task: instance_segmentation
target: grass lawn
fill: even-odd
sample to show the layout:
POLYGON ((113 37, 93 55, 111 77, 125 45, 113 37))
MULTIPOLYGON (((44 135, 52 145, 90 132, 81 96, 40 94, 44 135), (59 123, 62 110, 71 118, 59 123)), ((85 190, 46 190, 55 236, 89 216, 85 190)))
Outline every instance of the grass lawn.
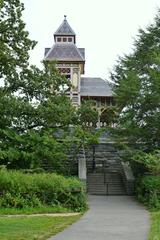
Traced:
POLYGON ((77 215, 79 216, 56 217, 47 217, 43 216, 39 217, 17 217, 19 218, 13 217, 0 217, 0 240, 45 240, 49 237, 61 231, 69 225, 79 219, 81 215, 77 215))
POLYGON ((152 222, 151 223, 151 227, 150 231, 149 238, 148 240, 160 240, 160 211, 156 212, 152 212, 151 214, 151 218, 152 222))

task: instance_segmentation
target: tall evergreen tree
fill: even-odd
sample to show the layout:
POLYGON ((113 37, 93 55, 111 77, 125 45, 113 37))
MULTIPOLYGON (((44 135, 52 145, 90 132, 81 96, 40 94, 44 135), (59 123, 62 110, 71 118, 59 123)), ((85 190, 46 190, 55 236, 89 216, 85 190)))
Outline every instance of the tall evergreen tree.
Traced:
POLYGON ((151 24, 144 30, 140 29, 134 44, 133 53, 120 58, 117 64, 111 74, 111 78, 114 83, 114 89, 117 106, 118 115, 116 132, 123 142, 127 142, 131 144, 135 144, 144 151, 151 151, 160 147, 160 76, 160 12, 159 10, 153 24, 151 24))

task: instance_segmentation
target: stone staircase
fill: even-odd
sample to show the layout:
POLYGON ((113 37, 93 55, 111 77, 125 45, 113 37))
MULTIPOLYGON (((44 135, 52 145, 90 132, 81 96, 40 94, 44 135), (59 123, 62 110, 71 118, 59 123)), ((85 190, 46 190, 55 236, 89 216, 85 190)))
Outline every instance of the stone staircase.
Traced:
POLYGON ((101 143, 99 144, 94 146, 86 151, 87 169, 87 190, 89 194, 104 195, 126 195, 125 185, 123 179, 123 170, 122 165, 119 158, 119 155, 113 144, 107 143, 101 143))
POLYGON ((107 173, 89 173, 87 176, 87 190, 90 194, 101 195, 126 195, 126 191, 125 190, 124 185, 121 174, 117 172, 113 172, 111 173, 105 172, 107 173))

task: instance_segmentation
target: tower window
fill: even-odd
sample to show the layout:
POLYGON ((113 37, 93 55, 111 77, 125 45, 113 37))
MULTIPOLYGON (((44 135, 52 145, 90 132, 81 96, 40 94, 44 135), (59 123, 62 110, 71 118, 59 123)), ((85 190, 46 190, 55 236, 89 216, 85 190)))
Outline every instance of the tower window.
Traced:
POLYGON ((59 68, 60 73, 62 74, 66 74, 70 73, 70 68, 59 68))
POLYGON ((57 42, 61 42, 61 38, 57 38, 57 42))
POLYGON ((71 79, 71 69, 69 68, 60 68, 58 69, 60 73, 66 77, 67 79, 71 79))
POLYGON ((71 79, 71 75, 69 74, 68 74, 64 76, 66 77, 66 78, 70 80, 71 79))
POLYGON ((63 38, 63 42, 67 42, 67 38, 63 38))
POLYGON ((72 42, 72 38, 70 36, 68 39, 68 42, 72 42))

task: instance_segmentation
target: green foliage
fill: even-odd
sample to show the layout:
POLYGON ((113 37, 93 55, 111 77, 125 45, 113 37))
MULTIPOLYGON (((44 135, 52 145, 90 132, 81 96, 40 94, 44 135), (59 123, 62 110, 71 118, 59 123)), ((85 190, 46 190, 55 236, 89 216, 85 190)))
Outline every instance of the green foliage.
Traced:
POLYGON ((107 106, 106 108, 102 113, 100 117, 101 122, 106 122, 107 126, 112 126, 112 124, 116 121, 117 115, 117 111, 116 106, 107 106))
POLYGON ((72 142, 78 146, 81 147, 83 146, 86 147, 90 145, 98 143, 98 139, 101 134, 101 131, 95 131, 94 129, 89 131, 86 130, 86 128, 82 128, 80 125, 76 125, 78 126, 75 126, 71 135, 72 139, 72 141, 70 142, 72 142))
POLYGON ((160 209, 160 176, 144 176, 137 182, 136 189, 136 194, 139 201, 140 201, 150 208, 155 209, 160 209))
POLYGON ((114 82, 114 91, 116 100, 118 116, 117 121, 117 128, 115 133, 123 142, 127 142, 130 144, 136 144, 141 150, 148 151, 152 151, 159 148, 160 144, 160 123, 159 125, 160 113, 160 74, 159 68, 160 62, 160 10, 155 19, 154 23, 149 25, 145 30, 140 29, 134 44, 133 53, 120 58, 117 64, 111 74, 111 78, 114 82))
MULTIPOLYGON (((53 62, 43 62, 44 67, 42 71, 35 66, 29 66, 29 50, 33 49, 36 43, 28 38, 28 33, 25 29, 25 24, 22 19, 22 14, 24 7, 20 0, 3 0, 0 12, 1 19, 0 26, 0 54, 1 58, 0 65, 0 79, 2 82, 0 89, 0 164, 6 166, 11 169, 28 169, 43 168, 47 164, 52 171, 69 175, 70 172, 66 162, 70 146, 72 146, 71 139, 67 142, 68 135, 71 136, 69 126, 75 125, 81 121, 79 113, 77 114, 76 110, 71 103, 65 94, 66 86, 70 86, 69 81, 64 77, 60 75, 53 62)), ((89 108, 87 110, 89 114, 89 108)))
POLYGON ((6 87, 9 91, 12 87, 12 91, 16 91, 19 86, 21 81, 21 75, 24 69, 28 67, 28 63, 29 55, 28 51, 33 49, 36 43, 35 41, 31 41, 28 37, 29 33, 25 29, 25 25, 22 19, 22 12, 24 9, 24 5, 18 0, 3 0, 1 4, 0 13, 0 19, 1 17, 0 26, 0 54, 1 58, 0 69, 0 78, 3 78, 6 87))
POLYGON ((33 207, 50 206, 60 206, 71 209, 75 211, 80 211, 86 209, 86 203, 84 186, 78 179, 74 178, 66 178, 59 175, 46 173, 36 174, 26 174, 16 171, 12 171, 0 170, 0 191, 1 195, 0 202, 0 207, 23 208, 33 207))
MULTIPOLYGON (((75 159, 79 153, 79 151, 83 149, 87 149, 90 146, 94 144, 98 144, 99 140, 100 135, 101 137, 102 129, 97 131, 94 130, 96 129, 83 127, 79 125, 76 126, 75 125, 71 132, 66 138, 65 141, 67 142, 65 142, 69 148, 70 149, 74 149, 73 154, 72 152, 73 158, 74 159, 75 159)), ((73 163, 74 162, 70 163, 73 164, 73 163)))
POLYGON ((78 113, 78 118, 81 125, 83 125, 84 129, 86 126, 86 128, 90 128, 89 122, 90 123, 92 123, 92 127, 95 127, 97 122, 98 122, 98 112, 93 108, 94 104, 94 101, 87 100, 87 101, 82 102, 82 103, 77 113, 78 113))
POLYGON ((133 148, 133 146, 128 146, 125 144, 122 144, 118 145, 121 154, 121 158, 125 161, 130 162, 130 164, 135 175, 137 177, 146 173, 149 173, 155 175, 159 175, 160 173, 160 151, 158 150, 156 150, 152 152, 147 153, 143 151, 139 150, 137 150, 137 147, 133 148), (124 150, 121 150, 122 149, 124 150))
POLYGON ((132 159, 137 162, 143 164, 149 171, 151 173, 154 175, 159 175, 160 173, 160 151, 156 150, 158 151, 156 151, 152 153, 145 153, 141 151, 138 152, 134 155, 133 155, 132 159))

